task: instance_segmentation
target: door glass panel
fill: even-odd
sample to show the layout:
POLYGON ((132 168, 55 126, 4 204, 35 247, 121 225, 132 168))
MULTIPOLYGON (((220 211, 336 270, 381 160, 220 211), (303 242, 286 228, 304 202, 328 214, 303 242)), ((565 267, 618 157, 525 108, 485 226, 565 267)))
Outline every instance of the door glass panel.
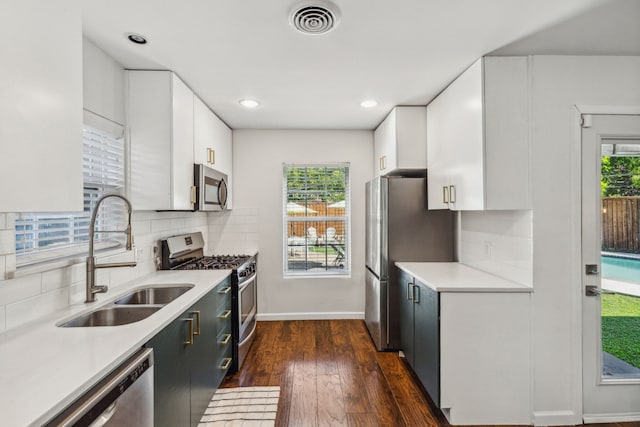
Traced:
POLYGON ((640 378, 640 144, 611 142, 602 143, 601 170, 601 288, 603 292, 601 299, 601 311, 602 379, 640 378))

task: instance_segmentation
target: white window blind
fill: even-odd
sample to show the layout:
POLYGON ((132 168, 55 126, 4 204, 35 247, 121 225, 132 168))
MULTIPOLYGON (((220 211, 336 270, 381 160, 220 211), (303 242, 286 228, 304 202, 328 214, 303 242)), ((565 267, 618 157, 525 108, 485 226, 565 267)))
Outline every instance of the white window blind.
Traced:
MULTIPOLYGON (((97 201, 103 195, 112 193, 123 194, 125 175, 124 139, 84 125, 83 130, 83 174, 84 208, 83 212, 58 213, 18 213, 16 219, 16 253, 18 266, 86 252, 89 238, 88 234, 91 215, 97 201)), ((101 206, 96 225, 96 229, 120 230, 125 228, 126 214, 124 205, 116 198, 106 200, 101 206)), ((123 234, 102 234, 96 233, 97 248, 117 246, 123 243, 123 234)))
POLYGON ((307 275, 325 275, 329 274, 344 275, 350 274, 350 242, 349 163, 316 165, 283 164, 283 192, 284 276, 307 275))

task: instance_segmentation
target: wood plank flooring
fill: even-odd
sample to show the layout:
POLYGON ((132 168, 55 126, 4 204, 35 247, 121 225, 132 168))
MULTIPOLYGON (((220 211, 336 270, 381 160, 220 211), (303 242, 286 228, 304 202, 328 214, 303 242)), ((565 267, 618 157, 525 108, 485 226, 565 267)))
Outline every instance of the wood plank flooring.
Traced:
MULTIPOLYGON (((333 426, 366 427, 447 427, 449 423, 417 384, 410 370, 396 353, 376 351, 362 320, 321 320, 317 321, 288 321, 258 322, 256 338, 241 370, 233 376, 227 376, 221 387, 254 386, 280 386, 281 390, 276 427, 333 426)), ((596 425, 600 427, 639 427, 640 423, 614 423, 596 425)))

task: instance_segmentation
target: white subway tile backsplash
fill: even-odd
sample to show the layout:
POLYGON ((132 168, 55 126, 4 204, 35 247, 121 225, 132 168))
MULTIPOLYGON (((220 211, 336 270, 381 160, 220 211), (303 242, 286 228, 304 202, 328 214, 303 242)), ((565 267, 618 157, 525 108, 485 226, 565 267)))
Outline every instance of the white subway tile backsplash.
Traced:
POLYGON ((6 229, 8 228, 6 222, 6 213, 0 213, 0 229, 6 229))
POLYGON ((6 265, 6 256, 4 256, 0 255, 0 285, 6 278, 6 270, 7 272, 6 265))
POLYGON ((530 211, 481 211, 477 212, 462 212, 460 218, 460 261, 464 263, 487 272, 530 286, 532 282, 532 216, 530 211))
POLYGON ((50 314, 68 305, 69 297, 69 287, 58 289, 49 292, 43 293, 31 298, 10 304, 6 305, 6 325, 7 329, 16 327, 50 314))
POLYGON ((172 229, 171 224, 171 219, 159 219, 155 220, 151 220, 151 231, 154 233, 163 232, 168 231, 172 229))
POLYGON ((0 306, 0 332, 6 330, 6 307, 4 306, 0 306))
POLYGON ((41 274, 37 274, 26 276, 15 279, 0 282, 0 305, 5 305, 29 298, 37 295, 41 293, 41 274))
POLYGON ((65 267, 58 269, 49 271, 42 273, 42 291, 43 293, 51 291, 57 289, 65 287, 69 287, 73 282, 72 267, 65 267))
POLYGON ((132 221, 132 231, 134 235, 135 236, 143 234, 147 234, 151 232, 151 221, 149 220, 135 220, 137 221, 132 221))
POLYGON ((173 229, 184 229, 186 223, 185 218, 173 218, 172 220, 171 218, 170 228, 173 229))

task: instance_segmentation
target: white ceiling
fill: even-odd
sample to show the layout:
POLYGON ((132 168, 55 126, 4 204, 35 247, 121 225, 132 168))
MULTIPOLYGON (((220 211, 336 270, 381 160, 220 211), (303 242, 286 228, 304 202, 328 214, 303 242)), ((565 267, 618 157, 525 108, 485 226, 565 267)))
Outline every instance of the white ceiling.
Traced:
POLYGON ((84 34, 127 68, 168 69, 175 71, 231 128, 374 129, 394 105, 425 105, 470 64, 479 57, 595 8, 626 0, 333 0, 340 9, 341 21, 335 30, 323 36, 307 36, 297 32, 288 25, 288 12, 295 0, 82 0, 84 34), (143 46, 131 44, 124 36, 128 31, 146 35, 150 43, 143 46), (238 100, 247 97, 257 98, 262 104, 257 110, 244 110, 238 104, 238 100), (369 98, 378 100, 378 106, 371 109, 360 108, 360 101, 369 98))

